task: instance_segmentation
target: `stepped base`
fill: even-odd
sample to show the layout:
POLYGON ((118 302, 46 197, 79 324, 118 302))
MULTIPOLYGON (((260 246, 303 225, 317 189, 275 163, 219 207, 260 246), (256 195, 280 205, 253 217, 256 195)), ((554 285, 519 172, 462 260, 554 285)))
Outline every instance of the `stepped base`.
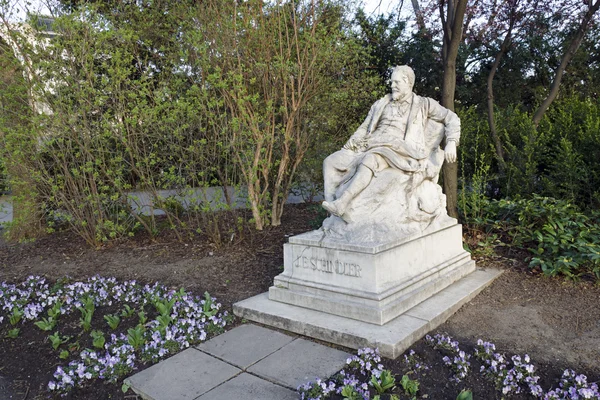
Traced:
POLYGON ((379 325, 270 300, 267 293, 261 294, 234 304, 233 308, 234 314, 242 318, 335 344, 356 349, 367 347, 378 348, 382 355, 389 358, 396 358, 428 332, 438 327, 463 305, 469 301, 501 274, 500 270, 491 269, 483 270, 479 269, 448 286, 416 306, 411 308, 384 325, 379 325))
POLYGON ((284 245, 284 271, 274 279, 274 284, 268 292, 234 304, 234 313, 242 318, 351 348, 377 347, 385 357, 396 358, 421 337, 441 324, 463 305, 489 284, 501 273, 496 270, 477 270, 474 262, 462 246, 462 228, 451 218, 445 224, 434 226, 418 234, 383 243, 351 243, 333 240, 321 231, 310 232, 290 238, 289 243, 284 245))
POLYGON ((322 236, 316 231, 290 238, 289 243, 284 245, 284 272, 274 279, 274 284, 269 291, 269 299, 276 301, 374 324, 383 325, 475 270, 475 263, 462 246, 462 227, 455 223, 441 229, 398 242, 371 246, 350 245, 329 240, 319 240, 322 236))

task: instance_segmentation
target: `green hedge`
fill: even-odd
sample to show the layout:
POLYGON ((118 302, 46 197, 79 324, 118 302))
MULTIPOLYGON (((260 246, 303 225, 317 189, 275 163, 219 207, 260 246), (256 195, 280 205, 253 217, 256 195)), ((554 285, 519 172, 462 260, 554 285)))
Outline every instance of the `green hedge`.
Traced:
POLYGON ((596 211, 584 213, 576 206, 568 201, 535 195, 531 199, 522 199, 482 200, 479 205, 479 216, 468 222, 484 230, 488 233, 498 235, 504 243, 528 250, 532 254, 528 261, 531 267, 540 267, 545 274, 553 276, 560 275, 575 279, 585 275, 592 275, 596 280, 600 280, 600 213, 596 211))

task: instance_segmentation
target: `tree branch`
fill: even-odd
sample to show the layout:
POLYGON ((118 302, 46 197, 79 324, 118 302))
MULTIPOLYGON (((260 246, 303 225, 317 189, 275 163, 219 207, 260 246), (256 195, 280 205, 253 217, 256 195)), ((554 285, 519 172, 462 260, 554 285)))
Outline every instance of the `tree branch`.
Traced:
POLYGON ((533 117, 533 122, 536 127, 538 126, 546 111, 557 96, 563 76, 567 66, 570 62, 577 51, 583 39, 589 28, 590 23, 594 15, 598 10, 600 6, 600 0, 596 0, 589 8, 582 20, 561 60, 559 67, 556 69, 555 76, 550 88, 549 94, 536 111, 533 117))

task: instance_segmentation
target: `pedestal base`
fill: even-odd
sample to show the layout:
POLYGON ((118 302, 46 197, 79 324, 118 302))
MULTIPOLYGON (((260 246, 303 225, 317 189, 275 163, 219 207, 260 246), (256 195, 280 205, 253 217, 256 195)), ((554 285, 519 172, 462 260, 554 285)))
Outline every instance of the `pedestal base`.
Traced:
POLYGON ((400 241, 380 245, 362 246, 322 239, 322 233, 316 231, 290 238, 289 244, 284 245, 284 272, 274 279, 274 284, 269 291, 268 299, 374 324, 383 325, 475 270, 475 263, 462 247, 462 226, 454 223, 432 232, 426 232, 416 237, 408 237, 400 241))
POLYGON ((413 344, 428 332, 438 327, 464 304, 469 301, 501 274, 498 269, 478 270, 461 279, 384 325, 378 325, 269 300, 267 292, 234 304, 233 308, 234 314, 242 318, 328 342, 355 349, 367 347, 378 348, 382 355, 389 358, 397 358, 413 344))
POLYGON ((234 304, 234 313, 243 318, 351 348, 377 347, 385 357, 396 358, 424 334, 440 325, 461 306, 489 284, 501 272, 494 270, 477 270, 474 262, 462 246, 462 227, 449 217, 445 224, 432 226, 416 235, 385 243, 351 243, 333 240, 320 230, 292 237, 284 247, 284 272, 277 276, 269 292, 234 304))

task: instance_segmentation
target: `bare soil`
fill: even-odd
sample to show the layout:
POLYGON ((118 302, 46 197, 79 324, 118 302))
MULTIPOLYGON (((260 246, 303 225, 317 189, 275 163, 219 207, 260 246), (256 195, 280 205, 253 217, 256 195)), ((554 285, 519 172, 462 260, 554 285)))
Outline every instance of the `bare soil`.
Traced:
MULTIPOLYGON (((205 237, 197 236, 180 243, 174 236, 166 235, 155 240, 143 236, 95 250, 71 232, 60 232, 27 244, 11 244, 0 241, 0 281, 19 283, 30 275, 41 275, 52 281, 67 276, 77 279, 84 279, 94 275, 113 276, 121 280, 135 279, 143 283, 156 282, 200 294, 207 291, 228 309, 237 301, 266 291, 283 268, 283 245, 289 236, 313 229, 311 222, 317 218, 316 206, 308 205, 287 206, 281 226, 269 228, 259 232, 250 230, 234 235, 222 235, 227 239, 218 247, 205 237)), ((544 389, 555 385, 565 367, 587 374, 591 381, 600 380, 600 287, 592 282, 570 282, 560 278, 549 278, 527 268, 524 253, 514 252, 498 256, 476 259, 480 268, 499 268, 506 271, 493 284, 460 310, 436 331, 449 334, 459 341, 464 350, 471 351, 478 338, 494 342, 498 350, 509 355, 528 353, 538 366, 544 389)), ((39 351, 45 338, 32 329, 23 345, 19 346, 4 337, 0 338, 0 397, 20 399, 49 398, 44 388, 61 360, 54 360, 39 351)), ((462 388, 472 388, 477 399, 501 398, 491 385, 476 374, 460 384, 451 383, 447 378, 452 374, 442 363, 440 353, 419 341, 413 347, 432 368, 420 378, 421 390, 419 398, 440 399, 454 399, 462 388)), ((98 382, 87 388, 73 392, 68 398, 81 399, 133 399, 137 396, 120 392, 120 385, 108 385, 98 382)), ((386 361, 386 365, 401 376, 405 369, 400 359, 386 361)))

